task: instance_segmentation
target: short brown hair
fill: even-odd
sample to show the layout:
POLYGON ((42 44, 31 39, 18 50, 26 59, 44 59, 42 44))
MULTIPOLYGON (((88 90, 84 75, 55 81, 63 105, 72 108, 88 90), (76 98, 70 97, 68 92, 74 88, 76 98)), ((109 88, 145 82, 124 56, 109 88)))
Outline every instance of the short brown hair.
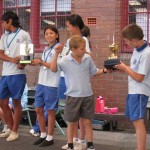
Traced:
POLYGON ((78 35, 75 35, 70 38, 69 45, 70 49, 74 48, 77 49, 81 43, 84 43, 85 45, 85 41, 84 38, 78 35))
POLYGON ((143 31, 141 27, 135 24, 130 24, 124 28, 122 32, 123 39, 124 38, 125 38, 129 40, 135 39, 142 40, 144 36, 143 31))

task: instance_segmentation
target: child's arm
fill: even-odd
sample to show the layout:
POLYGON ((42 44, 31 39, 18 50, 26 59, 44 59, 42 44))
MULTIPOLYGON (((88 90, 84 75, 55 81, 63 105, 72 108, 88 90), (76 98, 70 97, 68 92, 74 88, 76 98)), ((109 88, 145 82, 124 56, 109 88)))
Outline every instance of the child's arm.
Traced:
POLYGON ((55 72, 57 71, 57 70, 58 69, 54 68, 53 63, 55 64, 55 60, 57 63, 57 59, 59 54, 55 53, 53 57, 53 61, 52 59, 51 63, 48 63, 44 61, 41 59, 36 59, 32 60, 32 64, 30 65, 37 66, 35 65, 40 65, 45 66, 45 67, 50 69, 55 72), (55 70, 56 70, 56 71, 55 71, 55 70))
POLYGON ((90 61, 90 73, 92 76, 96 76, 101 75, 101 74, 111 72, 105 68, 101 69, 98 69, 95 64, 91 57, 89 57, 90 61))
POLYGON ((57 70, 57 61, 58 57, 62 50, 62 45, 60 44, 55 47, 55 51, 52 61, 49 63, 46 62, 40 59, 35 59, 32 61, 32 65, 41 65, 46 67, 50 69, 52 70, 50 71, 56 72, 57 70))
POLYGON ((0 59, 2 59, 4 61, 10 62, 16 64, 18 69, 24 69, 25 67, 25 65, 24 64, 20 64, 19 62, 20 58, 20 56, 15 57, 13 58, 8 56, 4 54, 4 51, 0 50, 0 59))
POLYGON ((18 57, 13 57, 15 58, 10 57, 3 53, 5 52, 2 50, 0 50, 0 59, 4 61, 10 62, 16 64, 18 64, 20 59, 19 55, 18 57))
POLYGON ((105 68, 101 69, 100 68, 94 76, 96 76, 104 74, 110 72, 105 68))
POLYGON ((125 72, 135 80, 138 82, 142 82, 144 79, 145 75, 140 74, 135 72, 131 70, 129 66, 128 66, 122 62, 120 64, 116 65, 115 64, 115 68, 121 70, 125 72))
POLYGON ((50 67, 51 71, 56 72, 57 70, 57 62, 59 54, 61 53, 63 49, 63 45, 59 44, 55 47, 55 53, 53 59, 50 64, 49 69, 50 67))

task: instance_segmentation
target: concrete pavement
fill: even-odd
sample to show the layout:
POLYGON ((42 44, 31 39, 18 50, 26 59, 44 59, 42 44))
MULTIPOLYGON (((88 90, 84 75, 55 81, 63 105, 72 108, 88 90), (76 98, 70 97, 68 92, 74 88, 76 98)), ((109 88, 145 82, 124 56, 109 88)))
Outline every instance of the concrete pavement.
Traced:
MULTIPOLYGON (((114 132, 94 131, 94 141, 96 150, 136 150, 135 135, 134 133, 130 133, 114 132)), ((36 139, 36 137, 32 137, 29 133, 30 128, 27 126, 21 125, 19 129, 20 135, 19 139, 17 141, 11 142, 6 142, 4 138, 0 138, 0 150, 42 150, 40 149, 47 150, 60 150, 62 145, 63 146, 66 142, 66 136, 62 135, 61 136, 56 128, 55 133, 55 138, 54 136, 55 141, 54 145, 46 147, 40 147, 33 145, 33 143, 36 139)), ((147 143, 150 141, 150 134, 148 134, 148 136, 147 143)), ((147 144, 147 147, 148 149, 146 150, 150 150, 150 144, 147 144)))

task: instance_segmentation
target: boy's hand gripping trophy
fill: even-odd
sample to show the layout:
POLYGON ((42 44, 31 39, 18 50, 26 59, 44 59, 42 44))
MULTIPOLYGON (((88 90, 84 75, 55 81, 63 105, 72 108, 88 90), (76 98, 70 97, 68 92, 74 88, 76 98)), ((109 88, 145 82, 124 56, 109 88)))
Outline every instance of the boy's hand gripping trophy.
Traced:
POLYGON ((118 57, 116 53, 118 51, 119 47, 114 41, 114 36, 113 39, 113 43, 109 45, 109 48, 112 53, 108 58, 108 60, 104 61, 104 67, 108 69, 112 69, 111 70, 115 69, 114 66, 120 63, 120 59, 118 59, 118 57))

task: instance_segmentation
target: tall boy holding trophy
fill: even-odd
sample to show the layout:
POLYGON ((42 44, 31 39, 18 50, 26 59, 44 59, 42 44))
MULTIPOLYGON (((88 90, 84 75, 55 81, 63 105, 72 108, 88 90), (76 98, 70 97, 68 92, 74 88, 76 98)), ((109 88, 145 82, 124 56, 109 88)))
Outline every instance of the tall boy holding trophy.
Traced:
POLYGON ((136 131, 137 146, 137 150, 146 150, 146 131, 144 123, 144 118, 143 120, 146 110, 146 108, 150 94, 150 48, 147 42, 143 40, 144 34, 143 35, 143 30, 138 25, 134 24, 129 25, 123 29, 122 34, 125 41, 127 45, 131 46, 134 49, 132 57, 131 56, 130 66, 125 65, 122 61, 120 64, 115 65, 115 68, 123 71, 129 75, 128 79, 128 83, 129 87, 128 94, 126 102, 126 111, 125 113, 128 118, 132 121, 136 131))

